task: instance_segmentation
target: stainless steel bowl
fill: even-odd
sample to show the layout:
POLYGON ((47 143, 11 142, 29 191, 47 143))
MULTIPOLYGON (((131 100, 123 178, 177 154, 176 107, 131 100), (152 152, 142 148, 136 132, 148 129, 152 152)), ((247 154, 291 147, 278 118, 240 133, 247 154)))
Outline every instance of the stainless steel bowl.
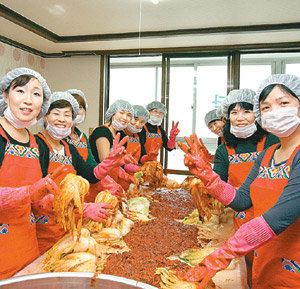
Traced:
POLYGON ((156 289, 158 288, 147 284, 124 278, 115 276, 102 274, 98 276, 95 280, 95 282, 91 284, 91 279, 94 275, 93 273, 67 272, 61 272, 57 273, 42 273, 38 274, 15 277, 8 279, 0 281, 0 288, 3 289, 74 289, 78 288, 83 289, 151 289, 156 289), (93 288, 90 286, 94 284, 93 288))

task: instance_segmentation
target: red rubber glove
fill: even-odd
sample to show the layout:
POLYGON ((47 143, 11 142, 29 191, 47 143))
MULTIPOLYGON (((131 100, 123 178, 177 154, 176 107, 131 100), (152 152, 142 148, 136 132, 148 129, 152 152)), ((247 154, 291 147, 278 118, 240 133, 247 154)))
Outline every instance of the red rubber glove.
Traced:
POLYGON ((114 181, 110 176, 107 176, 103 179, 102 179, 100 183, 101 183, 102 190, 104 190, 108 189, 112 195, 114 195, 119 199, 117 200, 121 200, 126 197, 125 193, 121 185, 114 181))
POLYGON ((179 134, 180 130, 178 128, 179 121, 175 124, 173 120, 172 122, 172 127, 170 133, 169 140, 167 144, 168 148, 170 149, 174 149, 176 144, 176 136, 179 134))
POLYGON ((125 164, 124 169, 126 172, 130 174, 131 173, 135 173, 141 170, 141 168, 137 165, 133 164, 129 163, 131 164, 125 164))
POLYGON ((111 215, 110 214, 106 209, 110 209, 113 207, 109 204, 103 203, 84 203, 83 208, 83 217, 89 218, 95 221, 100 222, 106 222, 107 218, 111 215))
POLYGON ((122 180, 128 183, 128 184, 135 183, 134 177, 128 174, 120 167, 119 168, 118 173, 118 177, 122 180))
POLYGON ((50 174, 49 174, 44 178, 41 179, 32 185, 25 186, 17 188, 0 188, 0 209, 8 209, 13 208, 20 205, 24 205, 41 199, 47 194, 54 194, 58 193, 58 188, 53 180, 61 174, 66 172, 67 169, 63 164, 50 174))
POLYGON ((29 191, 31 202, 34 202, 40 200, 47 194, 52 194, 54 195, 58 193, 58 188, 54 181, 52 180, 54 180, 62 174, 66 173, 67 171, 67 167, 63 165, 61 165, 51 173, 46 176, 46 177, 41 179, 37 182, 30 186, 29 187, 29 191))
POLYGON ((125 158, 126 152, 125 148, 123 145, 127 142, 128 138, 128 136, 124 137, 120 142, 120 134, 118 133, 114 141, 113 146, 108 157, 107 157, 99 164, 94 168, 94 174, 96 178, 101 180, 103 178, 108 174, 108 172, 114 168, 124 165, 125 163, 124 156, 125 158))
POLYGON ((154 145, 156 146, 152 145, 147 153, 147 155, 144 155, 141 159, 141 163, 144 164, 149 161, 156 161, 157 157, 159 153, 160 147, 161 147, 160 144, 158 144, 154 145))
POLYGON ((276 236, 262 216, 255 218, 241 226, 235 234, 225 243, 218 249, 209 255, 198 265, 189 270, 184 277, 184 279, 190 282, 197 282, 201 280, 199 284, 199 289, 204 289, 212 277, 219 271, 227 268, 232 260, 244 256, 249 252, 256 249, 272 239, 276 236))

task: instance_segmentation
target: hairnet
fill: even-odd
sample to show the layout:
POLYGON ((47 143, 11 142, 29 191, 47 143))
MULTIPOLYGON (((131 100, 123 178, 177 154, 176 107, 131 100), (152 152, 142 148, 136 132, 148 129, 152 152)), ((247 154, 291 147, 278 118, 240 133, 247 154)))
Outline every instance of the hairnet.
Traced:
POLYGON ((77 101, 70 93, 66 92, 54 92, 51 96, 49 101, 50 105, 55 102, 59 100, 65 100, 71 104, 74 116, 75 117, 76 117, 79 111, 79 105, 77 101))
POLYGON ((20 68, 16 68, 10 71, 0 79, 0 115, 3 115, 3 113, 5 109, 5 102, 3 92, 5 90, 9 87, 14 80, 20 76, 25 75, 29 75, 33 76, 37 79, 38 79, 42 86, 43 90, 43 104, 41 108, 41 110, 37 118, 39 119, 44 115, 45 115, 49 107, 49 105, 48 101, 51 95, 51 93, 50 89, 47 84, 45 79, 37 72, 31 69, 22 67, 20 68))
POLYGON ((209 111, 205 116, 204 120, 207 127, 209 123, 216 120, 220 120, 220 117, 217 116, 217 109, 216 109, 209 111))
POLYGON ((263 90, 270 85, 274 84, 283 85, 284 85, 292 91, 298 98, 300 101, 300 78, 294 75, 284 74, 273 74, 275 75, 271 75, 264 80, 263 81, 260 85, 257 91, 256 98, 255 96, 254 112, 258 123, 261 124, 261 118, 260 109, 259 98, 263 90))
POLYGON ((134 117, 140 117, 145 119, 145 122, 149 122, 148 121, 150 117, 150 115, 147 109, 144 107, 140 105, 133 105, 134 115, 134 117))
POLYGON ((115 113, 119 111, 129 111, 132 115, 132 116, 134 115, 134 111, 132 105, 127 101, 120 99, 118 100, 117 100, 112 104, 110 106, 106 112, 105 115, 105 121, 110 121, 115 113))
POLYGON ((218 118, 218 119, 222 119, 223 115, 222 108, 222 103, 216 110, 216 114, 218 118))
POLYGON ((224 100, 221 105, 222 109, 222 113, 225 118, 228 118, 228 110, 230 106, 231 105, 235 103, 241 102, 245 102, 254 105, 255 101, 255 95, 256 95, 254 91, 250 89, 246 88, 245 89, 233 90, 232 90, 224 100))
POLYGON ((82 97, 85 103, 87 109, 88 106, 87 101, 85 95, 81 90, 77 89, 70 89, 68 90, 67 91, 67 92, 73 95, 76 94, 82 97))
POLYGON ((158 109, 164 112, 164 115, 166 115, 166 108, 164 104, 158 101, 153 101, 147 105, 146 108, 149 112, 150 111, 154 109, 158 109))

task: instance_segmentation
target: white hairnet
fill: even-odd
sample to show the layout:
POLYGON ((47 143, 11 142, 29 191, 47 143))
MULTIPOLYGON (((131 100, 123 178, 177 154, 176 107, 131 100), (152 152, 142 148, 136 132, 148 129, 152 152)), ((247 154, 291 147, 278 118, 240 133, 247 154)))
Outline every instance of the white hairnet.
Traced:
POLYGON ((261 119, 260 108, 259 99, 262 92, 268 86, 273 84, 284 85, 292 91, 298 98, 300 101, 300 78, 294 75, 284 74, 273 74, 263 80, 258 89, 257 92, 255 99, 254 108, 254 112, 258 123, 261 124, 261 119))
POLYGON ((79 105, 77 101, 70 93, 66 92, 54 92, 51 96, 49 101, 50 105, 55 102, 59 100, 65 100, 71 104, 74 116, 75 117, 76 117, 79 111, 79 105))
POLYGON ((216 114, 219 119, 221 119, 223 116, 222 107, 222 103, 216 110, 216 114))
POLYGON ((149 112, 150 111, 154 109, 158 109, 164 112, 164 115, 166 115, 167 111, 166 112, 166 108, 164 104, 158 101, 152 101, 152 102, 147 105, 146 104, 146 108, 149 112))
POLYGON ((134 111, 132 105, 127 101, 120 99, 118 100, 117 100, 112 104, 109 107, 105 114, 105 121, 107 122, 111 120, 113 115, 117 112, 120 111, 129 111, 132 115, 132 116, 134 115, 134 111))
POLYGON ((80 90, 78 89, 70 89, 66 91, 73 95, 76 94, 82 97, 85 103, 87 109, 88 106, 87 101, 87 100, 84 93, 80 90))
POLYGON ((252 90, 247 88, 244 89, 232 90, 224 100, 221 105, 222 113, 225 118, 228 118, 228 110, 230 106, 231 105, 235 103, 241 102, 245 102, 254 105, 256 93, 252 90))
POLYGON ((145 119, 145 122, 149 122, 148 121, 150 117, 150 115, 147 109, 144 107, 140 105, 133 105, 134 115, 134 117, 140 117, 145 119))
POLYGON ((220 120, 220 116, 219 118, 217 114, 217 109, 216 109, 209 111, 205 116, 204 120, 207 127, 209 123, 216 120, 220 120))
POLYGON ((51 95, 51 93, 50 89, 47 84, 45 79, 37 72, 31 69, 22 67, 20 68, 16 68, 10 71, 0 79, 0 116, 1 114, 2 116, 5 109, 5 102, 3 92, 5 90, 9 87, 14 80, 20 76, 25 75, 29 75, 33 76, 37 79, 38 79, 41 84, 43 88, 43 104, 41 108, 41 110, 37 118, 39 119, 44 115, 45 115, 49 107, 49 105, 48 101, 51 95))

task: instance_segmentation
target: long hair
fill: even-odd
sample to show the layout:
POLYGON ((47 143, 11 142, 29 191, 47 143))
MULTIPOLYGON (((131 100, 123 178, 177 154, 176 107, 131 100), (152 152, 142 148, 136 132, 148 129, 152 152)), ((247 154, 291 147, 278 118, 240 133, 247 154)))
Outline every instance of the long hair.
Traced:
MULTIPOLYGON (((235 137, 230 131, 230 121, 228 117, 224 126, 223 133, 224 138, 227 146, 235 148, 238 144, 242 142, 249 141, 249 140, 255 145, 265 136, 263 135, 269 134, 257 123, 256 122, 257 130, 252 136, 251 136, 245 139, 235 137)), ((228 115, 230 115, 230 112, 237 106, 235 105, 240 105, 241 108, 247 110, 252 110, 253 112, 253 105, 249 103, 245 102, 239 102, 230 105, 228 111, 228 115)))

